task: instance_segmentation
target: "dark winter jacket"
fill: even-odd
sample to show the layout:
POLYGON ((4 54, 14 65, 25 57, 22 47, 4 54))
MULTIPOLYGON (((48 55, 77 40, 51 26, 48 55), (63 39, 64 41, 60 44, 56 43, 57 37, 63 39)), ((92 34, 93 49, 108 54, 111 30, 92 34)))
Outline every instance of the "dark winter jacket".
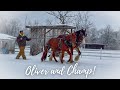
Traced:
POLYGON ((26 46, 26 41, 30 41, 31 39, 32 38, 27 38, 24 34, 23 36, 19 34, 19 36, 17 38, 17 42, 19 46, 26 46))

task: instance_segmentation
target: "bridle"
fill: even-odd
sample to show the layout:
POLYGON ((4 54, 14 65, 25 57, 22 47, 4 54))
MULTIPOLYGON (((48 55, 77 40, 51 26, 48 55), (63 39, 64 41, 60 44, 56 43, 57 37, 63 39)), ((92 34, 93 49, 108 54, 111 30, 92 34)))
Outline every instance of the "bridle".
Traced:
POLYGON ((76 34, 76 38, 77 36, 76 41, 77 46, 79 42, 80 45, 82 42, 82 40, 85 36, 81 30, 79 34, 77 32, 76 34), (80 39, 81 36, 82 39, 80 39))

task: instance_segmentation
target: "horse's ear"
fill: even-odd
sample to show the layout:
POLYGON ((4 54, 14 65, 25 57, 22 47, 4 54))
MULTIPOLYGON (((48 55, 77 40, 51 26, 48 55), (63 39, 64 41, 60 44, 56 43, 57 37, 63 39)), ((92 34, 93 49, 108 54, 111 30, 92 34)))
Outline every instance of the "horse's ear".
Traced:
POLYGON ((86 28, 84 31, 86 32, 86 28))

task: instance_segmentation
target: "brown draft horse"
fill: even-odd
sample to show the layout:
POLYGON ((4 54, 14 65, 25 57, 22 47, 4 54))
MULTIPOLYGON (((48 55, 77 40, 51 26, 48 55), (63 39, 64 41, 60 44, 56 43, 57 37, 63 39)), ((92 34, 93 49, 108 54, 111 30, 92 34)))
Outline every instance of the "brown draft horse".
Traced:
POLYGON ((69 42, 65 41, 71 39, 70 41, 75 43, 76 41, 76 37, 75 33, 71 33, 73 34, 67 35, 65 39, 61 38, 52 38, 48 41, 42 56, 41 61, 45 60, 47 56, 47 54, 50 48, 51 48, 52 52, 52 56, 53 56, 56 62, 57 62, 56 58, 55 57, 55 52, 63 53, 61 55, 60 61, 61 59, 61 63, 63 63, 64 52, 66 51, 70 56, 70 59, 68 60, 71 64, 73 62, 72 53, 71 51, 73 50, 72 47, 72 45, 70 44, 66 44, 69 42))
MULTIPOLYGON (((81 54, 80 49, 79 51, 79 47, 83 40, 87 35, 86 33, 86 29, 84 30, 82 29, 75 32, 76 38, 76 40, 72 39, 73 38, 70 33, 70 35, 60 35, 56 38, 61 38, 68 43, 66 43, 71 49, 71 52, 73 56, 73 49, 75 49, 78 53, 79 54, 75 57, 75 61, 78 61, 81 54), (71 37, 72 37, 72 38, 71 39, 71 37), (72 47, 73 48, 71 48, 71 47, 72 47)), ((53 51, 49 59, 49 61, 50 59, 51 61, 53 56, 55 60, 55 55, 52 54, 54 53, 53 51)), ((64 57, 64 53, 62 53, 62 56, 60 55, 62 58, 64 57)), ((75 37, 74 36, 74 38, 75 38, 75 37)), ((69 62, 69 61, 68 60, 68 62, 69 62)))

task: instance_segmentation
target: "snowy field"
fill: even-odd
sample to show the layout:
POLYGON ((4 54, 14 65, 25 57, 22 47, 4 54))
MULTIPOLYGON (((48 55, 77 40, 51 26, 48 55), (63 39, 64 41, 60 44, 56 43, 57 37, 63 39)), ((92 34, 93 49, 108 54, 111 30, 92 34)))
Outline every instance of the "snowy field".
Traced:
MULTIPOLYGON (((64 64, 60 64, 62 63, 59 61, 59 58, 57 58, 59 62, 51 61, 47 58, 47 60, 43 62, 40 61, 41 55, 42 54, 40 54, 36 56, 30 56, 29 54, 29 50, 26 49, 26 55, 28 60, 22 60, 22 57, 20 60, 16 60, 15 58, 18 52, 17 52, 14 54, 8 54, 10 55, 4 54, 0 54, 0 79, 120 79, 120 51, 116 50, 117 51, 109 50, 87 50, 89 49, 83 50, 82 48, 82 56, 81 56, 79 61, 71 64, 66 62, 69 58, 69 56, 65 56, 64 59, 65 60, 64 64)), ((76 54, 76 52, 73 53, 76 54)), ((74 54, 74 56, 73 59, 75 56, 74 54)))

